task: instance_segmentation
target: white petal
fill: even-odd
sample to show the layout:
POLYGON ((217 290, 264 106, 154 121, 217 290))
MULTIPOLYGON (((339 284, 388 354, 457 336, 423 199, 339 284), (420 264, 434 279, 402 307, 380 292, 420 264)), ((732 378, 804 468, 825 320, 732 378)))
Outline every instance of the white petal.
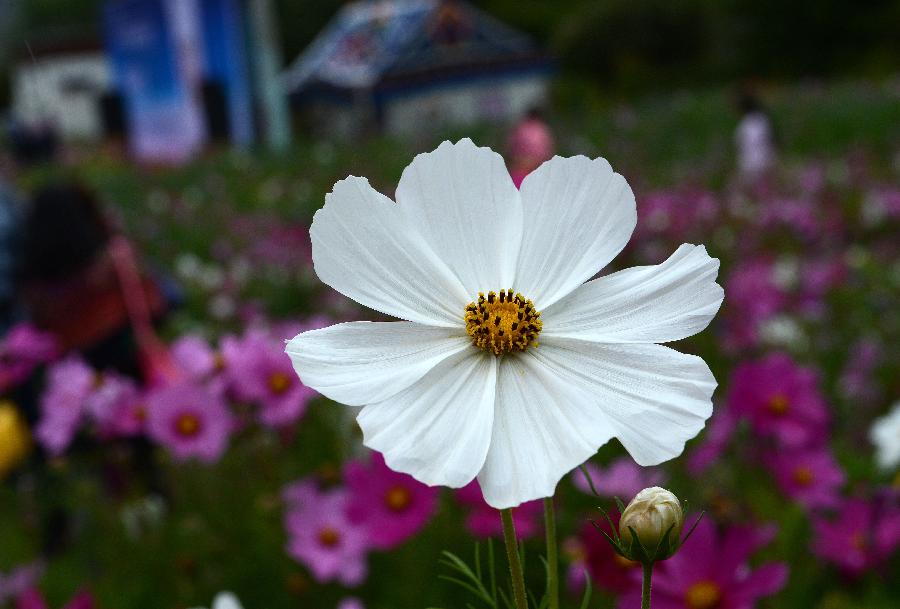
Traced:
POLYGON ((421 232, 434 251, 455 273, 472 298, 480 292, 512 287, 522 231, 522 211, 518 192, 512 181, 501 156, 488 148, 475 146, 471 140, 463 139, 455 144, 445 141, 433 152, 418 155, 402 174, 396 193, 397 202, 411 225, 421 232))
POLYGON ((471 347, 471 340, 462 328, 457 330, 423 325, 411 322, 348 322, 299 334, 287 344, 286 351, 291 358, 295 370, 305 385, 338 402, 358 406, 382 401, 402 391, 421 378, 438 363, 450 356, 471 347))
POLYGON ((366 179, 350 177, 338 182, 327 196, 325 206, 316 213, 310 231, 315 271, 321 280, 343 294, 364 305, 389 315, 430 325, 449 327, 462 325, 464 308, 471 300, 459 281, 416 231, 410 230, 401 214, 399 206, 370 187, 366 179))
POLYGON ((706 327, 719 309, 724 296, 723 289, 715 282, 720 262, 707 254, 705 247, 684 244, 662 264, 627 269, 586 283, 558 302, 542 311, 543 330, 541 336, 542 340, 549 336, 567 337, 609 343, 651 342, 656 343, 678 340, 696 334, 706 327))
POLYGON ((416 383, 390 399, 364 407, 356 419, 363 431, 365 445, 384 454, 387 465, 396 471, 407 473, 425 484, 459 488, 469 483, 482 468, 489 445, 493 420, 498 359, 471 346, 471 349, 443 361, 416 383))
POLYGON ((644 466, 657 464, 678 456, 683 450, 685 442, 697 435, 712 412, 711 398, 716 382, 706 363, 699 357, 682 353, 661 345, 649 344, 604 344, 565 338, 542 338, 540 346, 533 351, 536 357, 564 379, 591 396, 596 405, 603 409, 618 438, 637 463, 644 466))
POLYGON ((242 606, 235 595, 229 592, 223 592, 218 594, 214 600, 213 609, 242 609, 242 606))
POLYGON ((608 162, 601 158, 591 160, 583 156, 567 158, 554 157, 525 178, 520 189, 524 215, 522 244, 519 255, 514 289, 533 300, 539 311, 557 301, 602 269, 618 254, 630 238, 636 223, 635 199, 630 187, 621 175, 614 173, 608 162))
POLYGON ((613 436, 613 430, 602 409, 591 400, 589 395, 580 392, 541 363, 534 354, 543 347, 525 353, 505 357, 501 360, 491 444, 485 464, 478 477, 485 501, 497 509, 513 507, 530 500, 552 496, 559 480, 590 457, 613 436))

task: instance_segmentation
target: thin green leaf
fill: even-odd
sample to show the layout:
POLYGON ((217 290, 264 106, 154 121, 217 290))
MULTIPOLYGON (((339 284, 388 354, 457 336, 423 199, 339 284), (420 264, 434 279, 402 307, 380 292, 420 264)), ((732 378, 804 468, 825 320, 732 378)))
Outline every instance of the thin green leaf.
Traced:
POLYGON ((585 582, 585 590, 580 607, 580 609, 587 609, 592 595, 592 586, 591 577, 587 569, 584 569, 585 582))
POLYGON ((507 609, 515 609, 515 607, 510 596, 506 592, 505 590, 501 589, 499 591, 502 600, 507 609))
POLYGON ((483 580, 481 567, 480 556, 480 547, 477 541, 475 544, 474 560, 475 564, 475 572, 477 577, 479 581, 483 580))
POLYGON ((680 545, 683 545, 691 535, 705 514, 705 511, 702 511, 694 523, 683 538, 680 545))
POLYGON ((619 537, 618 532, 608 512, 600 506, 596 509, 598 509, 604 517, 609 525, 611 533, 618 543, 619 537))
POLYGON ((438 576, 438 579, 452 583, 470 592, 476 596, 480 596, 478 591, 475 587, 464 581, 458 578, 448 575, 443 574, 438 576))
POLYGON ((585 465, 583 464, 579 466, 579 468, 584 476, 588 484, 590 489, 594 496, 599 498, 600 496, 595 487, 590 474, 585 465))
POLYGON ((490 587, 490 591, 493 602, 493 606, 497 607, 497 585, 496 581, 495 558, 493 546, 493 538, 488 538, 488 559, 489 565, 490 587))

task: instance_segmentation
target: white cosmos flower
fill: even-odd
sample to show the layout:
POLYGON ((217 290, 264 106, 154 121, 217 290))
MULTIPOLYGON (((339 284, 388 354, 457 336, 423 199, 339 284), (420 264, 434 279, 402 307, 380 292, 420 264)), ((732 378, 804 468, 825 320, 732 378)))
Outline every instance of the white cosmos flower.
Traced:
MULTIPOLYGON (((243 609, 243 608, 236 596, 230 592, 221 592, 214 599, 211 609, 243 609)), ((201 607, 196 609, 202 609, 201 607)))
POLYGON ((624 248, 636 224, 635 198, 627 182, 603 159, 554 157, 528 176, 517 191, 499 154, 465 139, 417 156, 403 173, 393 201, 371 188, 366 179, 350 177, 337 183, 310 227, 315 270, 322 281, 361 304, 406 321, 344 323, 299 334, 286 347, 301 381, 337 402, 363 407, 357 418, 367 446, 383 453, 388 466, 428 484, 461 488, 477 476, 487 503, 499 509, 553 495, 558 479, 593 455, 600 446, 616 436, 640 465, 653 465, 677 456, 709 417, 715 380, 703 359, 656 344, 691 336, 706 327, 721 305, 724 290, 715 283, 719 263, 701 246, 683 245, 660 265, 632 268, 587 282, 624 248))
POLYGON ((876 449, 876 461, 881 469, 890 471, 900 465, 900 401, 894 403, 890 412, 886 415, 874 421, 870 429, 870 439, 876 449))

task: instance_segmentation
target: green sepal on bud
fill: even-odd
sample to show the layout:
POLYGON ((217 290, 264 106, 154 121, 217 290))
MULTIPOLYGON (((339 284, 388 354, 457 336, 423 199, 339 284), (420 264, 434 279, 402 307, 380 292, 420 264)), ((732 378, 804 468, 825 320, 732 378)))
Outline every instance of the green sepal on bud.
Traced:
POLYGON ((651 565, 655 562, 668 559, 677 552, 690 536, 704 514, 702 512, 685 536, 681 537, 687 507, 687 503, 682 504, 672 493, 659 487, 652 487, 642 490, 626 507, 617 496, 615 500, 621 515, 618 530, 614 525, 609 515, 602 507, 597 507, 608 523, 612 533, 608 534, 596 522, 591 521, 595 528, 606 538, 616 553, 625 558, 646 565, 651 565))

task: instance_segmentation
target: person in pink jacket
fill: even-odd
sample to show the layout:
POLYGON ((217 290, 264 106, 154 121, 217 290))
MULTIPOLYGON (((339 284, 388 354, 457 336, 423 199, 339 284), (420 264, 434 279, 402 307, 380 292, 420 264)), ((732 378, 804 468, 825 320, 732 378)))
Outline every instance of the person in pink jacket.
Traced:
POLYGON ((543 118, 539 109, 533 108, 527 114, 514 128, 508 137, 507 146, 509 158, 510 173, 516 186, 520 186, 525 177, 542 163, 553 156, 555 149, 555 144, 552 132, 543 118))

